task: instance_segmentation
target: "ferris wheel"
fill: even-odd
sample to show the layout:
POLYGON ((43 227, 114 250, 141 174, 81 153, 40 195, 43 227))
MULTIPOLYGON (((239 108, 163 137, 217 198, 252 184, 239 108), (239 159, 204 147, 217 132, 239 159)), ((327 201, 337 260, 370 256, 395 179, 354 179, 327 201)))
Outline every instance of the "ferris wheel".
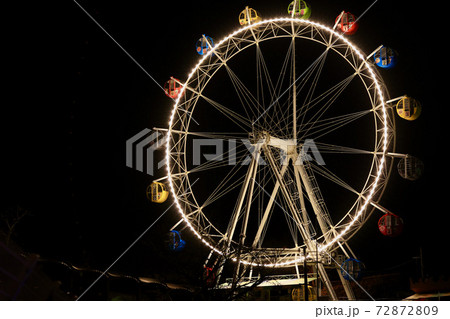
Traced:
MULTIPOLYGON (((391 235, 398 217, 379 204, 396 158, 400 158, 399 171, 405 179, 416 179, 421 162, 411 156, 395 153, 395 111, 407 120, 421 113, 418 102, 405 96, 392 99, 376 67, 391 67, 396 59, 390 56, 394 51, 381 46, 367 56, 347 37, 357 30, 357 18, 344 10, 331 27, 309 20, 310 9, 304 1, 294 1, 289 5, 287 17, 263 19, 256 10, 246 7, 238 17, 242 27, 217 41, 203 34, 195 46, 201 57, 184 82, 174 78, 169 81, 165 93, 175 100, 168 124, 166 150, 167 184, 182 220, 171 229, 184 226, 212 251, 206 263, 212 262, 212 255, 233 260, 241 272, 254 267, 277 268, 297 267, 308 259, 318 263, 318 273, 333 299, 337 299, 326 271, 332 264, 332 256, 343 255, 349 260, 357 260, 347 242, 364 225, 375 209, 385 214, 378 227, 391 235)), ((354 298, 345 273, 338 272, 350 300, 354 298)))

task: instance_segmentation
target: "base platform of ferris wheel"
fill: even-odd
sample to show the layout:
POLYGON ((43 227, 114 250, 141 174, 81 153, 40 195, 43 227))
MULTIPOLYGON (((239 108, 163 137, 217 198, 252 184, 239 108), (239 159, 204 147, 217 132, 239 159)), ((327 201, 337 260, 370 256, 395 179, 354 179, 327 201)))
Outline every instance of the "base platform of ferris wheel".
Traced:
MULTIPOLYGON (((297 274, 292 274, 288 275, 276 275, 266 276, 261 282, 257 284, 257 287, 287 286, 304 285, 304 276, 302 275, 298 276, 297 274)), ((239 282, 239 287, 249 287, 260 281, 260 277, 243 277, 239 282)), ((227 278, 224 283, 221 284, 217 287, 220 289, 231 289, 232 285, 232 278, 227 278)), ((316 280, 318 278, 313 274, 308 274, 307 281, 308 284, 316 280)))

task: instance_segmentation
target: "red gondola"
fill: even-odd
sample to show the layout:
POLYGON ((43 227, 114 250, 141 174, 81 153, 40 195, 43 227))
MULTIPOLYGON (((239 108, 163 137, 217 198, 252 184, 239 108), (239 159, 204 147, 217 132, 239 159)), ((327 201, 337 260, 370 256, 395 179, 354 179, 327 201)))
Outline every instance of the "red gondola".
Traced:
POLYGON ((204 280, 207 287, 210 288, 214 287, 215 281, 216 279, 215 272, 214 272, 212 267, 208 267, 204 266, 203 279, 204 280))
POLYGON ((166 95, 171 98, 174 99, 178 98, 182 90, 182 85, 180 81, 178 79, 171 77, 170 80, 167 81, 164 86, 164 90, 166 95))
POLYGON ((359 26, 357 20, 357 19, 352 13, 343 11, 336 19, 335 22, 338 28, 347 35, 351 35, 355 33, 357 30, 359 26))
POLYGON ((402 232, 403 228, 403 222, 402 218, 394 214, 390 213, 387 213, 381 217, 378 222, 378 227, 381 233, 386 236, 393 237, 397 236, 402 232))

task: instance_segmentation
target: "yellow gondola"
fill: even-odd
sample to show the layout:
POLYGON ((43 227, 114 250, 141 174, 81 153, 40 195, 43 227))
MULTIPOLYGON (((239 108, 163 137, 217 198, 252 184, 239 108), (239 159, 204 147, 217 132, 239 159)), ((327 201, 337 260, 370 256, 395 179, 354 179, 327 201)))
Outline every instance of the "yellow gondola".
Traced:
POLYGON ((168 197, 169 193, 169 192, 164 184, 159 182, 154 181, 153 183, 148 186, 146 192, 147 198, 153 202, 158 203, 162 203, 166 201, 168 197))
MULTIPOLYGON (((305 288, 303 285, 302 287, 294 288, 292 289, 291 296, 293 301, 304 301, 305 299, 305 288)), ((307 287, 308 291, 308 301, 310 301, 317 300, 316 293, 312 286, 308 285, 307 287)))
POLYGON ((406 120, 412 121, 417 119, 420 116, 422 107, 421 106, 420 102, 410 97, 405 96, 397 103, 396 108, 397 114, 402 118, 406 120))
POLYGON ((254 9, 247 6, 246 6, 244 10, 240 13, 239 18, 239 22, 242 26, 251 24, 256 23, 262 21, 262 19, 258 12, 254 9))

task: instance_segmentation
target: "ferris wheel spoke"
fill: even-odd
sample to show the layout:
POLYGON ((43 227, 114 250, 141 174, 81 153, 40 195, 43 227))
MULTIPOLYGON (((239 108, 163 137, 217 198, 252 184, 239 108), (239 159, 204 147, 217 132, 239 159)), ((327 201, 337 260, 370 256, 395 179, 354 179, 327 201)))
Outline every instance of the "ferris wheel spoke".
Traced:
POLYGON ((239 172, 245 166, 243 165, 237 164, 232 166, 232 168, 227 174, 219 183, 216 188, 212 191, 208 198, 205 201, 202 206, 203 207, 207 206, 216 201, 223 196, 237 187, 241 184, 244 178, 243 175, 239 178, 232 180, 239 172))
POLYGON ((212 106, 222 114, 224 115, 243 130, 245 133, 248 129, 252 127, 252 123, 250 119, 244 116, 214 100, 210 98, 199 92, 190 86, 186 85, 186 89, 187 89, 193 93, 195 97, 193 97, 189 100, 198 100, 198 98, 202 98, 205 101, 212 106))
MULTIPOLYGON (((187 132, 183 131, 179 131, 181 135, 182 134, 186 134, 189 135, 194 136, 211 139, 227 141, 232 141, 243 142, 241 141, 247 138, 248 138, 248 133, 236 132, 197 132, 191 131, 187 132)), ((172 132, 176 133, 173 129, 172 132)))
MULTIPOLYGON (((206 171, 207 170, 216 169, 223 166, 235 166, 239 165, 240 166, 244 164, 243 162, 248 159, 248 155, 246 150, 237 150, 236 146, 224 152, 219 154, 211 155, 206 162, 200 164, 197 162, 192 163, 195 166, 186 172, 190 174, 206 171)), ((196 160, 200 160, 199 158, 196 160)))
POLYGON ((318 165, 311 164, 312 169, 323 177, 341 187, 357 195, 362 195, 342 179, 325 167, 318 165))
MULTIPOLYGON (((325 167, 316 165, 311 165, 313 166, 313 170, 323 177, 357 196, 358 199, 353 206, 353 207, 359 208, 359 201, 364 200, 372 206, 380 211, 384 213, 391 213, 391 212, 369 197, 371 197, 369 190, 373 185, 369 183, 365 185, 361 191, 357 191, 357 190, 335 174, 325 167)), ((334 228, 334 233, 337 230, 347 226, 344 224, 334 228)), ((359 222, 354 226, 361 226, 363 223, 359 222)), ((341 224, 342 220, 337 223, 341 224)))
POLYGON ((315 121, 316 122, 304 124, 302 132, 301 139, 318 139, 326 135, 351 123, 360 119, 369 114, 371 114, 372 110, 366 110, 337 116, 315 121))
MULTIPOLYGON (((311 69, 310 76, 311 77, 314 73, 311 83, 303 101, 303 106, 307 106, 310 105, 312 100, 323 69, 326 59, 328 55, 328 50, 326 50, 315 63, 315 67, 311 69)), ((301 127, 305 118, 307 108, 306 108, 302 115, 302 119, 299 125, 301 127)), ((304 83, 306 84, 307 79, 304 83)))
POLYGON ((248 119, 257 117, 257 115, 263 107, 246 86, 240 79, 232 69, 228 65, 224 65, 226 70, 232 83, 236 93, 240 101, 241 106, 246 114, 248 119))
MULTIPOLYGON (((272 100, 270 105, 266 108, 265 113, 269 113, 267 116, 271 113, 281 118, 280 123, 283 123, 282 128, 278 134, 284 136, 292 136, 291 131, 286 132, 286 128, 292 127, 293 122, 297 123, 299 117, 303 113, 297 114, 305 107, 297 108, 296 97, 300 95, 312 76, 319 74, 318 70, 325 59, 326 55, 324 53, 310 65, 296 78, 296 69, 295 39, 293 39, 286 55, 285 65, 280 74, 284 77, 288 65, 287 61, 290 61, 290 79, 289 87, 281 93, 281 86, 276 96, 272 100), (276 109, 276 106, 281 104, 279 102, 284 95, 289 92, 291 95, 292 101, 287 100, 283 105, 281 105, 279 110, 276 109), (292 111, 290 106, 286 108, 286 103, 292 103, 292 111), (275 108, 270 113, 268 112, 271 108, 275 108)), ((293 128, 294 136, 297 129, 296 124, 293 128)))
POLYGON ((278 97, 280 95, 283 82, 292 52, 292 42, 286 52, 285 58, 281 69, 278 73, 278 77, 276 83, 273 81, 268 68, 260 45, 256 44, 257 68, 257 98, 261 105, 266 106, 265 98, 264 97, 267 90, 270 100, 270 104, 273 108, 272 112, 267 112, 263 118, 265 127, 270 127, 273 131, 277 130, 282 131, 284 127, 288 124, 288 120, 285 114, 286 107, 283 108, 278 97))
POLYGON ((328 98, 331 99, 338 93, 336 92, 342 92, 343 88, 347 86, 356 75, 356 73, 354 73, 345 78, 329 88, 324 91, 319 95, 315 97, 310 99, 309 102, 304 104, 298 111, 299 112, 298 117, 305 116, 305 113, 311 111, 314 107, 321 106, 320 103, 328 98))
MULTIPOLYGON (((260 105, 265 106, 265 85, 267 85, 267 90, 272 96, 273 85, 266 65, 264 59, 260 45, 257 42, 256 47, 256 97, 260 105)), ((268 124, 267 118, 264 118, 264 127, 268 124)))
MULTIPOLYGON (((324 167, 320 167, 317 165, 312 165, 314 171, 318 174, 337 185, 355 195, 357 199, 356 200, 350 210, 360 211, 358 212, 361 214, 365 211, 361 208, 366 204, 363 204, 364 201, 369 204, 376 208, 380 206, 376 202, 371 199, 370 190, 373 186, 373 183, 366 183, 361 191, 357 191, 357 190, 335 174, 328 169, 324 167)), ((351 228, 359 228, 363 223, 366 217, 361 216, 358 220, 352 218, 349 225, 345 220, 346 216, 344 216, 341 220, 337 221, 335 226, 331 230, 332 235, 336 238, 342 236, 342 232, 347 232, 351 228)), ((384 210, 379 208, 382 212, 384 210)), ((383 185, 383 182, 379 183, 383 185)))
POLYGON ((291 73, 293 68, 292 63, 292 57, 294 53, 294 45, 295 41, 291 41, 286 53, 284 61, 279 74, 275 88, 276 88, 272 96, 270 103, 274 108, 272 120, 272 125, 278 128, 279 135, 281 135, 284 129, 289 126, 289 107, 285 106, 289 102, 288 98, 284 103, 280 103, 281 90, 283 86, 284 82, 286 78, 286 72, 288 69, 289 65, 291 65, 290 71, 291 73))
POLYGON ((217 110, 228 118, 237 125, 244 131, 248 131, 248 129, 252 127, 252 125, 250 119, 243 116, 238 113, 211 99, 204 96, 202 96, 205 101, 206 101, 217 110))
POLYGON ((327 154, 325 153, 331 154, 356 154, 369 155, 373 156, 374 155, 378 155, 383 154, 377 152, 366 150, 355 148, 338 145, 332 144, 323 143, 319 142, 315 142, 315 144, 317 148, 321 154, 327 154))
MULTIPOLYGON (((278 103, 281 98, 291 91, 296 91, 296 86, 300 86, 300 90, 296 93, 298 94, 306 84, 308 80, 311 76, 324 57, 326 51, 303 71, 297 78, 295 72, 295 55, 294 53, 295 49, 295 45, 291 45, 293 46, 289 48, 288 52, 290 52, 291 58, 291 72, 295 80, 291 81, 289 87, 285 89, 282 93, 278 93, 276 97, 263 111, 253 123, 257 123, 260 119, 266 116, 269 111, 273 112, 273 107, 278 103)), ((287 112, 286 120, 289 116, 293 116, 287 112)), ((291 36, 293 34, 289 33, 291 36)))
POLYGON ((309 120, 302 124, 300 131, 302 132, 302 138, 307 135, 309 130, 311 130, 323 116, 334 103, 350 83, 355 76, 355 73, 342 81, 316 98, 311 106, 307 105, 303 114, 304 115, 308 109, 314 106, 319 105, 319 102, 325 99, 329 95, 331 95, 329 99, 325 101, 322 105, 309 120))
MULTIPOLYGON (((173 134, 177 134, 185 136, 193 136, 213 139, 227 141, 242 141, 248 138, 248 133, 240 132, 212 132, 202 131, 204 132, 198 131, 199 132, 193 131, 187 131, 172 129, 171 132, 173 134)), ((164 132, 166 133, 170 130, 163 128, 154 127, 153 130, 160 132, 164 132)))

